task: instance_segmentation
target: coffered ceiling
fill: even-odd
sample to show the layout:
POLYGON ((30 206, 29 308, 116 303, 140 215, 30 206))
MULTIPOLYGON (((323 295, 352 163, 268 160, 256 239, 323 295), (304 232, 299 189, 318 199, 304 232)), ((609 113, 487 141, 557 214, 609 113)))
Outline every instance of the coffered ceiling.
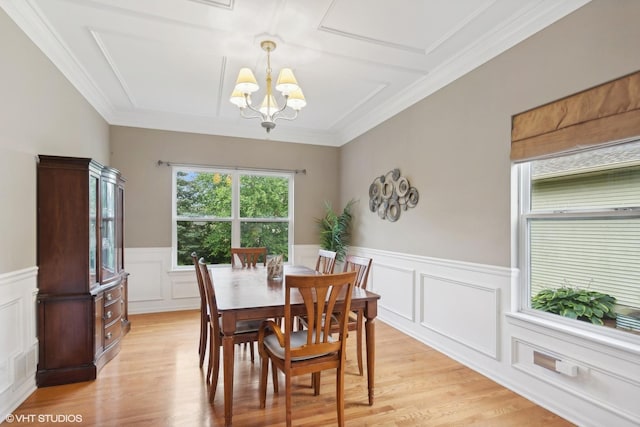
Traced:
POLYGON ((129 0, 0 0, 1 6, 110 124, 337 146, 342 145, 590 1, 586 0, 129 0), (261 87, 255 102, 264 95, 266 56, 259 43, 266 38, 278 43, 271 57, 274 75, 283 67, 292 67, 308 103, 295 121, 276 121, 276 127, 268 136, 257 119, 242 119, 229 99, 239 68, 251 67, 261 87))

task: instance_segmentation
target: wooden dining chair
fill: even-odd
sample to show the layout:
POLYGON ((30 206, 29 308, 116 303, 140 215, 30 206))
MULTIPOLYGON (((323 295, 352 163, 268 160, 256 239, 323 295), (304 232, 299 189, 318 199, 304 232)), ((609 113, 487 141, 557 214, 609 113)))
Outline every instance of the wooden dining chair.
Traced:
MULTIPOLYGON (((315 272, 316 271, 323 274, 333 274, 334 272, 337 255, 337 253, 333 251, 321 249, 320 248, 315 268, 315 272)), ((299 316, 297 320, 298 328, 299 329, 306 327, 306 321, 303 316, 299 316)))
POLYGON ((324 274, 333 274, 334 272, 335 265, 337 253, 336 252, 322 249, 320 249, 315 269, 317 271, 324 274))
POLYGON ((192 252, 191 255, 195 269, 200 299, 200 333, 198 353, 200 358, 199 363, 200 368, 202 368, 204 361, 207 345, 207 341, 209 326, 209 315, 203 279, 199 268, 197 255, 196 252, 192 252))
MULTIPOLYGON (((343 272, 347 272, 352 271, 356 272, 356 278, 354 286, 359 288, 366 289, 369 274, 372 262, 371 258, 352 255, 347 255, 344 265, 343 272)), ((356 331, 357 349, 357 358, 359 374, 361 377, 364 371, 363 366, 363 348, 362 341, 364 322, 364 313, 362 309, 349 311, 347 322, 347 332, 356 331)), ((308 323, 306 317, 300 315, 298 326, 299 329, 308 328, 308 323)), ((339 332, 339 328, 334 317, 331 332, 335 333, 339 332)))
MULTIPOLYGON (((220 326, 219 316, 215 294, 215 291, 209 271, 203 257, 197 262, 203 282, 206 298, 211 321, 209 321, 209 359, 206 380, 210 385, 209 394, 209 401, 213 401, 216 391, 219 373, 220 357, 220 347, 222 343, 222 334, 220 326)), ((249 343, 253 348, 253 342, 257 341, 259 328, 261 321, 238 321, 236 324, 236 332, 233 338, 234 344, 249 343)))
POLYGON ((319 394, 319 375, 322 370, 336 369, 336 393, 338 426, 344 426, 344 374, 347 328, 347 315, 350 310, 352 291, 358 273, 352 272, 322 275, 286 275, 285 282, 284 330, 275 321, 264 321, 258 333, 258 347, 261 359, 260 380, 260 407, 265 409, 268 363, 272 361, 272 369, 277 369, 283 372, 285 377, 286 426, 292 426, 292 377, 311 373, 314 380, 314 395, 319 394), (302 296, 309 329, 293 332, 292 295, 302 296), (337 316, 340 332, 337 338, 331 337, 331 323, 323 321, 337 311, 346 314, 337 316))
POLYGON ((261 259, 264 266, 266 266, 267 251, 267 247, 239 247, 235 248, 231 247, 231 261, 232 267, 242 266, 243 268, 248 267, 255 267, 261 259))
MULTIPOLYGON (((343 272, 356 271, 355 287, 366 289, 367 282, 372 262, 371 258, 352 255, 347 255, 344 265, 343 272)), ((350 311, 347 321, 347 331, 356 331, 357 347, 357 356, 359 375, 363 376, 363 350, 362 341, 364 318, 364 313, 363 309, 359 309, 350 311)), ((338 328, 333 328, 332 332, 339 332, 338 328)))

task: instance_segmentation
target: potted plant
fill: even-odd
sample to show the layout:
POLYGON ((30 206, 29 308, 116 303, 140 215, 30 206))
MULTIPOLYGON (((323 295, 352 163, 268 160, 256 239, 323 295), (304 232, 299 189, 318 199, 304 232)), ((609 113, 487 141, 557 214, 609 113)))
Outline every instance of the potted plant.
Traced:
POLYGON ((339 214, 333 211, 331 204, 325 201, 325 213, 323 217, 317 220, 320 232, 320 245, 322 249, 329 250, 336 252, 336 260, 342 262, 346 256, 349 244, 350 244, 352 216, 351 209, 356 200, 350 200, 339 214))
POLYGON ((540 291, 532 298, 532 308, 548 312, 583 321, 589 321, 594 324, 599 325, 604 325, 603 319, 607 318, 612 319, 616 318, 614 307, 616 300, 613 296, 599 292, 575 287, 563 286, 563 287, 552 289, 548 288, 540 291))

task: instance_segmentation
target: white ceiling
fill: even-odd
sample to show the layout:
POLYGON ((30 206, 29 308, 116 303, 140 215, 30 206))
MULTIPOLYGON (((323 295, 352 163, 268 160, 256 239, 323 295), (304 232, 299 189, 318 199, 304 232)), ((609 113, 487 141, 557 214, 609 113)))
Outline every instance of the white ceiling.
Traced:
POLYGON ((337 146, 347 142, 585 4, 590 0, 187 0, 0 0, 0 5, 110 124, 337 146), (238 109, 228 101, 239 69, 245 65, 253 69, 261 88, 254 102, 262 100, 267 55, 258 45, 266 38, 275 40, 278 46, 271 56, 274 75, 283 67, 292 67, 309 103, 295 121, 279 121, 268 137, 258 120, 240 119, 238 109))

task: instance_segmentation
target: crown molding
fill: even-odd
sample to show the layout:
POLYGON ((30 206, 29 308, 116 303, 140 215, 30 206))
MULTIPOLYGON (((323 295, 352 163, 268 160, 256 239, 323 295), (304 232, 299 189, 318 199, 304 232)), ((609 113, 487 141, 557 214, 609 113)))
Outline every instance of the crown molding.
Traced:
POLYGON ((515 20, 480 39, 461 54, 439 67, 431 71, 425 77, 418 81, 363 117, 355 120, 340 131, 338 145, 344 145, 378 125, 437 91, 529 37, 590 2, 592 0, 571 0, 560 2, 549 0, 544 0, 537 6, 529 9, 515 20))
POLYGON ((78 62, 53 28, 40 12, 36 5, 30 0, 12 1, 3 1, 1 6, 16 24, 49 59, 78 91, 109 124, 115 110, 108 99, 97 86, 78 62))
MULTIPOLYGON (((338 129, 330 131, 312 130, 303 130, 294 126, 282 126, 275 129, 273 133, 266 135, 260 126, 246 126, 210 117, 198 117, 149 111, 127 112, 117 111, 75 58, 32 0, 5 0, 0 5, 23 31, 109 124, 166 130, 212 134, 238 137, 333 146, 344 145, 445 86, 563 17, 590 2, 592 0, 542 0, 525 11, 514 20, 481 38, 463 52, 429 73, 410 87, 397 93, 394 97, 372 111, 338 129)), ((200 2, 212 5, 219 2, 200 2)), ((233 8, 233 0, 229 4, 233 8)))

